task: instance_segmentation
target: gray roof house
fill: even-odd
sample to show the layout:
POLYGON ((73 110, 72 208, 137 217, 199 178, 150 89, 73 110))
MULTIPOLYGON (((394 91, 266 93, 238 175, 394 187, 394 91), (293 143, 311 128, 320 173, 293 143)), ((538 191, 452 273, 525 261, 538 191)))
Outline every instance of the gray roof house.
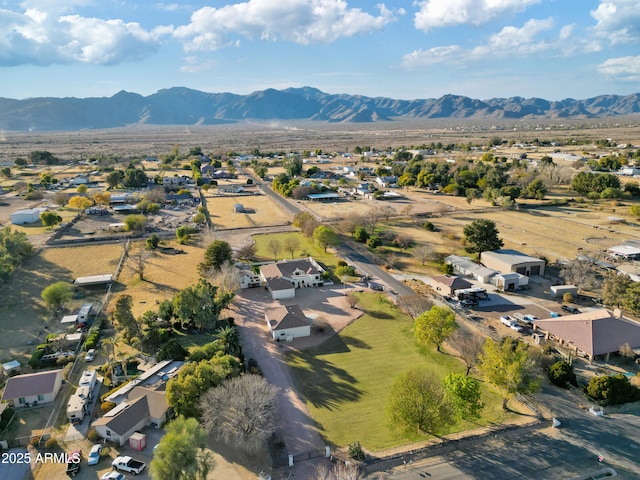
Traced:
POLYGON ((310 323, 299 305, 291 305, 289 306, 283 306, 265 311, 265 320, 274 340, 285 339, 287 340, 295 338, 310 336, 310 323))

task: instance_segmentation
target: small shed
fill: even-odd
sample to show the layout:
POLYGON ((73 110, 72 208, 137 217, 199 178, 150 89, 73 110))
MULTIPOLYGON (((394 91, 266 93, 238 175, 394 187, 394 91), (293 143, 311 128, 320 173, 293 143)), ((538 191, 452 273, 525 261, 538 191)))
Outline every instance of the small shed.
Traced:
POLYGON ((144 450, 146 446, 146 435, 140 432, 134 432, 129 438, 129 447, 135 450, 140 451, 144 450))
POLYGON ((492 279, 493 284, 499 289, 505 291, 510 291, 519 289, 528 286, 528 277, 524 275, 517 273, 513 272, 511 273, 504 273, 496 274, 492 279))
POLYGON ((11 220, 12 224, 18 225, 38 222, 40 219, 40 214, 46 210, 38 208, 34 208, 30 209, 24 209, 16 211, 11 214, 11 220))
POLYGON ((565 293, 569 293, 574 296, 578 294, 578 287, 574 285, 556 285, 550 287, 550 295, 555 298, 558 297, 562 297, 565 293))
POLYGON ((5 375, 9 375, 14 372, 20 369, 20 362, 16 360, 14 360, 9 362, 2 364, 2 368, 3 372, 5 375))
POLYGON ((234 204, 233 209, 234 213, 244 213, 245 211, 244 207, 243 205, 238 203, 239 204, 234 204))

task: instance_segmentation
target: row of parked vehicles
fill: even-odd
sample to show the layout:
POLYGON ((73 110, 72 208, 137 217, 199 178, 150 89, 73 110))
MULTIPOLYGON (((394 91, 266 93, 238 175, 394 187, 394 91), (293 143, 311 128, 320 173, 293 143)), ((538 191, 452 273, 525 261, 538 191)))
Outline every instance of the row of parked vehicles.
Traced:
MULTIPOLYGON (((104 474, 100 480, 124 480, 125 476, 122 472, 132 473, 134 475, 140 474, 146 467, 145 463, 134 459, 129 456, 118 456, 112 462, 112 466, 113 470, 104 474)), ((68 476, 72 477, 79 473, 81 466, 82 454, 82 450, 76 450, 67 456, 67 463, 66 472, 68 476)), ((95 465, 99 463, 102 450, 101 444, 94 444, 88 458, 88 465, 95 465)))

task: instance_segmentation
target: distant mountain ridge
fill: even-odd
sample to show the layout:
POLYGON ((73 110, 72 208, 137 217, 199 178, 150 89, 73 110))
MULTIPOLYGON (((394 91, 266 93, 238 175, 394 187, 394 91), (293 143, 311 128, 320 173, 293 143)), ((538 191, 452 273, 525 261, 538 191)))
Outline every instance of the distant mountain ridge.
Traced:
POLYGON ((636 114, 640 113, 640 94, 621 95, 603 95, 584 100, 566 99, 559 101, 549 101, 544 99, 516 97, 481 100, 457 95, 445 95, 436 99, 399 100, 390 98, 340 94, 327 94, 313 87, 289 88, 282 90, 268 89, 245 95, 226 93, 208 93, 182 87, 174 87, 161 90, 148 96, 122 91, 108 98, 55 98, 45 97, 20 100, 0 98, 0 129, 11 131, 37 131, 95 129, 121 127, 134 124, 165 125, 208 125, 239 122, 245 120, 308 120, 328 122, 373 122, 409 119, 475 118, 482 119, 563 118, 595 118, 636 114))

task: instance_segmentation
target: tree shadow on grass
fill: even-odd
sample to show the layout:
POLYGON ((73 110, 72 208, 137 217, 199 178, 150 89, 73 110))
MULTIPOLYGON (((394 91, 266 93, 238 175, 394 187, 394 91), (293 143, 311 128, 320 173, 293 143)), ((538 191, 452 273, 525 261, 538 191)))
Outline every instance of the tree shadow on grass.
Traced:
POLYGON ((342 335, 342 339, 346 345, 351 346, 356 348, 367 349, 371 349, 372 347, 368 344, 360 339, 353 337, 342 335))
POLYGON ((373 310, 368 310, 367 309, 366 314, 374 318, 379 319, 394 319, 395 317, 389 313, 384 311, 379 310, 375 310, 371 309, 373 310))
POLYGON ((304 398, 316 408, 323 408, 334 412, 343 402, 354 402, 359 400, 364 392, 355 386, 358 381, 344 369, 329 361, 307 352, 290 352, 289 357, 289 364, 294 381, 304 398))

